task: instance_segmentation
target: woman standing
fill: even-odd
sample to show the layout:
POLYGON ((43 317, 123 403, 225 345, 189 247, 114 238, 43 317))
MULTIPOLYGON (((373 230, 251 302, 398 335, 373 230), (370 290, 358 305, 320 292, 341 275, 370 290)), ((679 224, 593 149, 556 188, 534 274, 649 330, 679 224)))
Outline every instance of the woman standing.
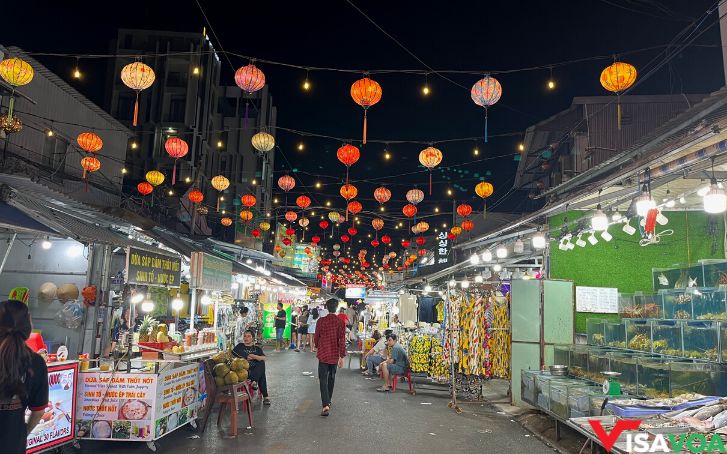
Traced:
POLYGON ((9 454, 21 454, 26 452, 27 436, 39 422, 48 403, 48 378, 46 365, 42 357, 31 351, 24 342, 30 337, 32 327, 27 305, 19 301, 11 300, 0 302, 0 428, 0 444, 9 454), (29 419, 25 420, 26 408, 31 411, 29 419))
POLYGON ((318 308, 313 308, 311 311, 311 316, 309 320, 308 329, 308 341, 311 348, 311 352, 316 352, 316 349, 314 341, 314 337, 316 325, 317 321, 319 317, 319 312, 318 308))

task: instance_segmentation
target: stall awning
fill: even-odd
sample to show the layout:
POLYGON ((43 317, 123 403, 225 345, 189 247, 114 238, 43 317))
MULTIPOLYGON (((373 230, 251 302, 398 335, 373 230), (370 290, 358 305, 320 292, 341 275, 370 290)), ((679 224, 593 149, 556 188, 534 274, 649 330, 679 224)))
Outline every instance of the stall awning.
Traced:
POLYGON ((54 236, 59 235, 59 232, 56 231, 39 222, 27 215, 22 211, 4 202, 0 202, 0 228, 5 228, 11 230, 22 230, 34 233, 48 234, 54 236))

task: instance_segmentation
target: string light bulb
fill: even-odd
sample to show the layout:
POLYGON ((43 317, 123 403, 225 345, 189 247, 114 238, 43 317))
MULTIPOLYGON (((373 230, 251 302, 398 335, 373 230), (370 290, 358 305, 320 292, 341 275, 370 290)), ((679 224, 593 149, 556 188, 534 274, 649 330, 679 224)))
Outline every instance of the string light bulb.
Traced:
POLYGON ((131 149, 137 149, 138 147, 138 143, 136 141, 132 141, 134 142, 131 142, 131 149))
POLYGON ((422 89, 422 92, 424 96, 428 96, 430 93, 430 89, 428 85, 428 74, 429 73, 425 74, 425 83, 422 89))
POLYGON ((305 147, 303 143, 304 142, 299 142, 298 146, 297 144, 297 148, 299 151, 303 151, 305 147))
POLYGON ((302 87, 304 91, 309 91, 311 87, 308 76, 309 74, 308 70, 306 70, 306 76, 304 81, 302 87))
POLYGON ((553 78, 552 65, 550 68, 550 75, 549 79, 547 83, 547 86, 549 90, 554 90, 556 86, 556 84, 553 78))
POLYGON ((391 154, 387 151, 385 151, 384 155, 384 159, 386 160, 390 160, 391 156, 391 154))
POLYGON ((197 66, 195 66, 192 71, 193 75, 198 76, 199 76, 200 72, 200 68, 197 66))
POLYGON ((79 60, 80 59, 76 58, 76 63, 75 68, 73 72, 73 78, 76 79, 81 79, 82 75, 78 66, 79 60))
POLYGON ((127 169, 126 168, 122 168, 121 173, 125 175, 127 173, 127 169))
POLYGON ((477 146, 475 146, 475 148, 473 150, 473 154, 474 156, 478 156, 479 154, 479 150, 477 146))
POLYGON ((217 143, 217 148, 221 148, 223 147, 223 143, 220 139, 217 143))
POLYGON ((316 182, 315 184, 315 188, 319 189, 321 188, 321 184, 320 182, 316 182))
POLYGON ((54 131, 51 129, 50 128, 47 132, 47 136, 49 137, 53 137, 54 135, 54 131))
POLYGON ((525 151, 525 147, 524 143, 519 143, 518 146, 518 151, 523 152, 521 151, 525 151))

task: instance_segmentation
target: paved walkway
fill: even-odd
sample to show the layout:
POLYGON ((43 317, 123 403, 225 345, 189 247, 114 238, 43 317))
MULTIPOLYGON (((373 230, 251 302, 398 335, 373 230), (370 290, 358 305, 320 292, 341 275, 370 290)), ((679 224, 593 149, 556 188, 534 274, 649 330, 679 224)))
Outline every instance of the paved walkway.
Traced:
MULTIPOLYGON (((268 350, 268 380, 271 391, 272 406, 261 409, 257 405, 254 411, 254 429, 245 429, 248 420, 242 415, 239 419, 240 430, 237 439, 225 438, 215 424, 216 414, 212 417, 205 433, 198 439, 191 428, 181 428, 158 441, 158 453, 289 453, 312 452, 353 454, 379 452, 400 453, 432 452, 441 454, 494 452, 503 453, 552 453, 553 449, 540 442, 517 423, 486 405, 477 404, 463 405, 464 413, 457 415, 447 407, 446 387, 442 392, 421 390, 414 396, 407 395, 404 383, 397 393, 386 394, 374 392, 380 381, 363 378, 356 370, 343 369, 338 371, 331 414, 327 419, 320 416, 320 399, 316 374, 317 362, 313 353, 287 351, 279 353, 268 350)), ((104 453, 149 452, 144 443, 101 442, 84 441, 81 448, 84 453, 104 453)), ((356 367, 357 360, 353 359, 352 366, 356 367)))

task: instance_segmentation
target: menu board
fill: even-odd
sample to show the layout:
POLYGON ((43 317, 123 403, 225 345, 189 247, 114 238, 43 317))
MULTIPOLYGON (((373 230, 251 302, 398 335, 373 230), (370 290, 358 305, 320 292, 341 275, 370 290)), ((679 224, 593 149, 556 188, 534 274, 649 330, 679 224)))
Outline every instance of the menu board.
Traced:
POLYGON ((618 313, 618 288, 612 288, 590 287, 576 286, 576 311, 581 312, 604 313, 618 313))
POLYGON ((78 396, 77 429, 79 437, 92 439, 131 440, 152 440, 154 436, 153 426, 154 420, 154 399, 156 395, 157 376, 153 374, 134 374, 103 372, 88 372, 80 374, 81 379, 78 396))
POLYGON ((157 405, 155 417, 157 421, 157 427, 161 427, 159 421, 163 418, 167 420, 167 430, 171 430, 177 426, 178 417, 177 413, 189 407, 196 408, 198 387, 198 376, 199 368, 198 364, 194 363, 159 374, 157 390, 157 405), (169 421, 175 423, 170 427, 169 421))
POLYGON ((27 437, 27 444, 26 453, 33 453, 66 443, 75 437, 75 419, 76 404, 75 400, 78 372, 78 362, 72 362, 67 364, 57 365, 48 365, 48 372, 49 401, 40 422, 27 437))
POLYGON ((147 251, 129 247, 127 255, 126 272, 127 282, 131 284, 145 284, 157 286, 167 286, 178 287, 180 284, 181 268, 181 258, 147 251))
POLYGON ((191 258, 190 266, 191 284, 191 288, 203 289, 213 291, 218 291, 229 292, 232 281, 232 264, 229 260, 225 260, 202 252, 193 252, 191 258))

